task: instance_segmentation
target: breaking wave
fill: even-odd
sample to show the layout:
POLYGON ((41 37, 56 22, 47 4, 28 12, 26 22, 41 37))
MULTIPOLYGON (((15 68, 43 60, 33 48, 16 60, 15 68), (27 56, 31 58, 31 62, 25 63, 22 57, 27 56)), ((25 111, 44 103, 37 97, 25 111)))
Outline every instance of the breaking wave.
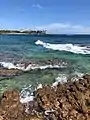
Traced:
MULTIPOLYGON (((35 92, 33 91, 37 91, 37 90, 42 88, 44 86, 42 84, 38 84, 34 89, 32 85, 27 86, 29 87, 22 88, 22 90, 20 94, 20 102, 23 103, 27 103, 34 100, 34 96, 35 97, 33 93, 35 92)), ((60 73, 62 74, 59 74, 56 78, 54 83, 52 83, 52 87, 55 87, 59 84, 57 83, 63 84, 68 82, 68 80, 69 76, 66 74, 60 73)), ((73 76, 72 75, 70 79, 72 80, 70 81, 78 81, 79 79, 83 79, 82 78, 84 74, 84 73, 75 72, 73 76)))
POLYGON ((41 70, 49 68, 51 69, 56 68, 57 69, 62 68, 66 68, 67 66, 68 65, 64 63, 64 62, 59 65, 58 64, 50 65, 52 64, 46 65, 33 64, 29 64, 26 68, 25 64, 18 64, 14 65, 13 63, 7 62, 0 62, 0 67, 10 69, 16 69, 24 71, 34 70, 37 69, 41 69, 41 70))
POLYGON ((82 46, 70 44, 52 44, 43 42, 43 41, 38 40, 34 43, 37 45, 41 45, 46 48, 54 50, 65 51, 74 53, 79 54, 90 54, 90 47, 88 46, 82 46))
POLYGON ((69 81, 67 80, 74 81, 78 81, 80 78, 81 80, 84 75, 84 73, 80 73, 76 71, 75 71, 73 75, 71 76, 70 76, 66 74, 62 74, 62 73, 58 75, 59 76, 55 79, 56 81, 51 85, 54 87, 58 85, 58 83, 62 83, 60 84, 67 83, 69 81))

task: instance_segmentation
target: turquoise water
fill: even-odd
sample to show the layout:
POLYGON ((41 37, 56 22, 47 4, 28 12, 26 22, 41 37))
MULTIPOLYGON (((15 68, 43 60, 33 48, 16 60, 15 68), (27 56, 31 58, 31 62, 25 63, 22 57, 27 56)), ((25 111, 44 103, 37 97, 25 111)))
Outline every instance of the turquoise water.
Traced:
MULTIPOLYGON (((90 40, 90 35, 45 35, 41 36, 27 35, 0 35, 0 62, 12 62, 10 63, 23 61, 31 61, 31 60, 36 62, 39 61, 47 61, 48 59, 52 60, 57 58, 68 63, 68 65, 66 68, 54 69, 36 70, 26 72, 21 75, 14 77, 10 79, 6 78, 7 79, 0 80, 0 90, 1 92, 7 89, 8 88, 14 88, 21 89, 30 85, 31 84, 35 86, 39 83, 46 84, 52 84, 58 76, 58 75, 62 74, 66 75, 71 76, 75 73, 90 73, 90 54, 84 54, 76 53, 64 50, 55 50, 44 47, 43 45, 35 44, 36 41, 39 40, 43 42, 47 45, 46 43, 49 43, 50 45, 54 44, 55 46, 59 44, 59 45, 63 45, 64 43, 64 48, 66 44, 70 44, 75 45, 82 47, 87 47, 89 52, 90 40)), ((66 49, 70 49, 69 47, 66 49)))

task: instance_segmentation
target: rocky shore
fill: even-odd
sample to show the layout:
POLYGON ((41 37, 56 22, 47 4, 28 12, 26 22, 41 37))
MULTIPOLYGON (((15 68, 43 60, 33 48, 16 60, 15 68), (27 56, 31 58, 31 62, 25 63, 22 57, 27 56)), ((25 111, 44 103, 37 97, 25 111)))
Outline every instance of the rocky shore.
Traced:
POLYGON ((90 120, 90 75, 86 75, 77 81, 70 82, 62 84, 58 83, 58 85, 53 87, 53 86, 46 85, 41 88, 39 88, 33 93, 34 95, 34 99, 29 101, 25 103, 21 103, 20 100, 20 93, 16 90, 9 90, 3 93, 0 103, 0 120, 90 120))

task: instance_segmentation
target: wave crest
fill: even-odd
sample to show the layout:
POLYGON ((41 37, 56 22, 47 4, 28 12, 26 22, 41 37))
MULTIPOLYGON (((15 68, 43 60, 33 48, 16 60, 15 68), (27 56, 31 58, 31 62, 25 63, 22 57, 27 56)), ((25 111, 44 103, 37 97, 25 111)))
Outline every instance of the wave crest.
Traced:
POLYGON ((7 62, 0 62, 0 66, 4 68, 11 69, 16 69, 24 71, 34 70, 39 69, 43 70, 44 69, 53 69, 53 68, 57 69, 62 68, 66 68, 67 66, 66 62, 65 64, 64 62, 59 65, 57 64, 52 65, 50 64, 43 65, 35 64, 30 64, 26 67, 25 68, 25 64, 18 64, 14 65, 13 63, 7 62))
POLYGON ((64 51, 70 52, 78 54, 90 54, 90 47, 84 46, 75 45, 71 44, 52 44, 43 42, 43 41, 38 40, 34 43, 37 45, 41 45, 46 48, 49 49, 55 50, 64 51))

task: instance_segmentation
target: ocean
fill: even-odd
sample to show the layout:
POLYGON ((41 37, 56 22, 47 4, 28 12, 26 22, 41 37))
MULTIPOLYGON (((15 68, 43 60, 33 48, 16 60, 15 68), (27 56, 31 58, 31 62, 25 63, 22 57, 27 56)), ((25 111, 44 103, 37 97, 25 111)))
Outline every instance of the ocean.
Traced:
POLYGON ((11 78, 7 76, 2 79, 2 76, 0 76, 0 92, 2 92, 6 90, 7 89, 12 89, 12 88, 16 89, 21 90, 24 88, 29 88, 31 85, 33 90, 39 84, 50 84, 50 85, 57 82, 57 81, 61 82, 65 82, 68 80, 75 79, 78 77, 82 76, 83 74, 90 73, 90 35, 0 35, 0 69, 17 69, 23 71, 23 73, 12 77, 11 78))

